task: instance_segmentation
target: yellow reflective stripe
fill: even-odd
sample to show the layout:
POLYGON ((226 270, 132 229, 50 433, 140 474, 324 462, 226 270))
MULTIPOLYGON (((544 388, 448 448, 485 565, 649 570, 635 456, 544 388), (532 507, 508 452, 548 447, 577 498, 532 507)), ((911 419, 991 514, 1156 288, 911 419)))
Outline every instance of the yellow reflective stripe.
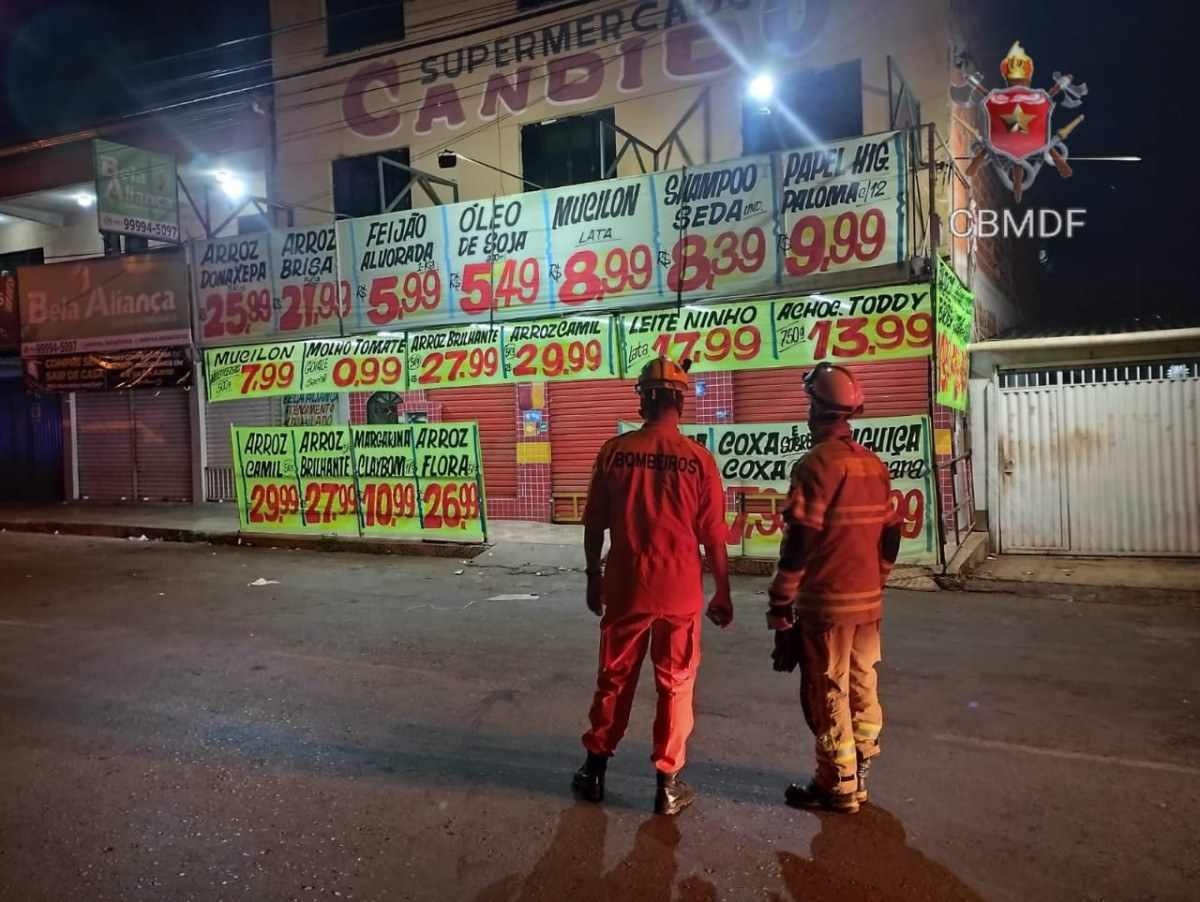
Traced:
POLYGON ((838 746, 835 751, 834 760, 838 762, 856 760, 856 752, 854 743, 838 746))
POLYGON ((871 740, 877 738, 881 731, 883 725, 865 722, 858 722, 854 724, 853 731, 856 739, 871 740))
POLYGON ((871 590, 853 593, 819 593, 808 590, 803 593, 803 597, 825 602, 848 601, 854 601, 862 599, 880 598, 881 594, 880 589, 876 588, 871 590))

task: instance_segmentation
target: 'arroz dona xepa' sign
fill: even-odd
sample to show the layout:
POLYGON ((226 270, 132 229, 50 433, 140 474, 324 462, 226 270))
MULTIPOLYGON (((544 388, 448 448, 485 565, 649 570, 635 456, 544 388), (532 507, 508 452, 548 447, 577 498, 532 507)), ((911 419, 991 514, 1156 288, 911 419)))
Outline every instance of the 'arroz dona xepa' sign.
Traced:
POLYGON ((486 539, 485 499, 477 423, 472 422, 361 426, 231 427, 239 520, 242 531, 315 536, 352 536, 480 542, 486 539))

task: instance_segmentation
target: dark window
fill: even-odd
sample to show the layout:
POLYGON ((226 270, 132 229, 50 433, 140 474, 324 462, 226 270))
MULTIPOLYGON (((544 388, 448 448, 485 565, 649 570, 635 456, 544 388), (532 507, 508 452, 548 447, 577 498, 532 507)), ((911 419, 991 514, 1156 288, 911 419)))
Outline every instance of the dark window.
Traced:
POLYGON ((270 229, 270 224, 266 216, 260 213, 255 213, 237 217, 237 226, 239 235, 252 234, 270 229))
POLYGON ((523 175, 526 179, 526 190, 557 187, 594 181, 609 177, 616 150, 616 137, 613 127, 615 121, 614 110, 610 109, 523 126, 521 135, 523 175))
POLYGON ((372 45, 403 40, 405 35, 403 7, 402 0, 326 0, 327 52, 332 55, 344 53, 372 45))
POLYGON ((405 148, 381 153, 337 159, 333 163, 334 211, 343 216, 360 217, 411 209, 411 193, 405 191, 409 184, 409 171, 404 168, 409 162, 409 150, 405 148))
POLYGON ((822 70, 794 72, 779 79, 774 97, 767 105, 747 97, 743 102, 743 153, 748 154, 763 153, 861 135, 863 128, 861 62, 856 60, 822 70))

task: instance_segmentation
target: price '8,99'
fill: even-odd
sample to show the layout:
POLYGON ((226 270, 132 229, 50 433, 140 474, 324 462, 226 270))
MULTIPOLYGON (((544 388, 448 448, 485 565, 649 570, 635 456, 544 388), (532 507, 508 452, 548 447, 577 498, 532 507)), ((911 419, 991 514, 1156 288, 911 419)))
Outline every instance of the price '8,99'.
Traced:
POLYGON ((645 290, 652 282, 654 271, 654 259, 649 246, 640 243, 629 250, 619 247, 611 248, 601 254, 586 248, 575 251, 567 260, 563 268, 563 276, 558 288, 558 297, 561 302, 574 305, 603 300, 607 296, 645 290))

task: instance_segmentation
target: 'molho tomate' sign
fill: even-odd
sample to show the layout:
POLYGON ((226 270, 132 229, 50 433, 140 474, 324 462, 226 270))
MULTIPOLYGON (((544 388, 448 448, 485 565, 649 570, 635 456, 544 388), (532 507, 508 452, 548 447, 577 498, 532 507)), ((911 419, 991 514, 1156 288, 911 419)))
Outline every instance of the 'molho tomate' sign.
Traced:
POLYGON ((26 356, 190 344, 190 314, 187 270, 181 255, 148 254, 104 258, 19 268, 18 275, 22 352, 26 356))

